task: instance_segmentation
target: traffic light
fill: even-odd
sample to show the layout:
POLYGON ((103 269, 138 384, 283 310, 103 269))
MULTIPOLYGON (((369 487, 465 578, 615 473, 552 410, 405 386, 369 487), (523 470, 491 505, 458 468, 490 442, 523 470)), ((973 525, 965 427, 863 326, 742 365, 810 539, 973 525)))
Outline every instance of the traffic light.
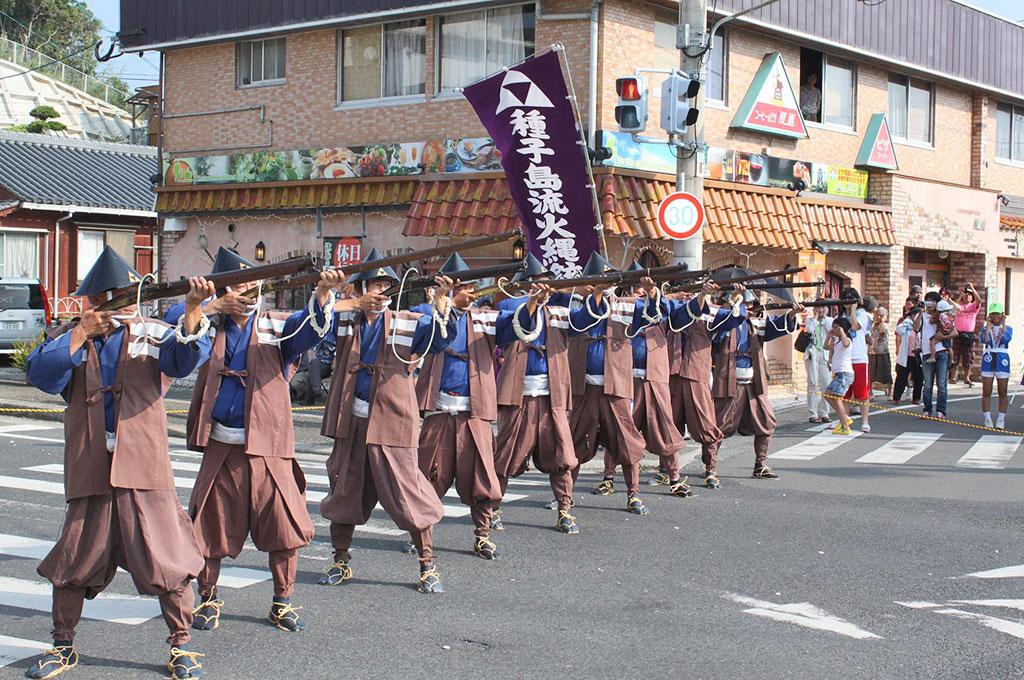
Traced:
POLYGON ((618 98, 618 102, 615 108, 615 118, 621 132, 640 133, 646 129, 648 117, 648 93, 646 79, 641 76, 631 76, 616 79, 616 91, 618 98))
POLYGON ((671 135, 681 136, 685 134, 688 127, 695 124, 699 116, 700 111, 690 106, 690 100, 696 96, 700 87, 700 81, 683 74, 676 73, 663 80, 661 95, 661 127, 671 135))

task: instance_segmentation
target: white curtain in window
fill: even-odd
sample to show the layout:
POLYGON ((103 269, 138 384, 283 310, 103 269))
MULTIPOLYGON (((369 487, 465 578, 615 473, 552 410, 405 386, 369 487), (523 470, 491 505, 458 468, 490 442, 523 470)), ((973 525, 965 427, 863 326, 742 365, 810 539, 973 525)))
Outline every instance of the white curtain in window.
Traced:
POLYGON ((81 282, 97 260, 105 245, 104 232, 100 231, 79 231, 78 238, 77 273, 78 281, 81 282))
POLYGON ((853 67, 850 62, 829 57, 826 62, 825 75, 825 123, 853 128, 854 96, 853 67))
POLYGON ((523 20, 523 6, 512 6, 488 11, 487 20, 487 73, 492 73, 506 67, 511 66, 525 59, 526 53, 523 20))
POLYGON ((486 48, 486 12, 481 11, 444 17, 442 28, 441 64, 442 80, 442 91, 451 91, 469 84, 487 75, 486 64, 484 56, 486 48))
POLYGON ((1011 106, 1006 104, 999 104, 997 110, 996 158, 1011 159, 1011 132, 1013 111, 1011 106))
MULTIPOLYGON (((725 39, 722 33, 715 34, 713 46, 707 60, 706 88, 705 95, 707 99, 725 102, 725 39)), ((673 42, 675 36, 673 31, 673 42)))
POLYGON ((418 21, 408 21, 386 24, 384 32, 384 84, 383 97, 416 95, 425 93, 425 62, 426 40, 425 23, 418 21))
POLYGON ((111 230, 106 232, 106 237, 105 242, 133 267, 135 266, 134 233, 129 231, 119 231, 111 230))
POLYGON ((1011 141, 1012 147, 1010 156, 1013 160, 1020 161, 1024 161, 1024 109, 1013 108, 1013 113, 1012 136, 1011 141))
POLYGON ((23 234, 8 232, 3 235, 3 276, 19 278, 39 278, 39 238, 34 234, 23 234))
POLYGON ((903 139, 907 138, 907 87, 905 81, 890 79, 888 87, 888 95, 889 109, 888 122, 891 127, 891 134, 895 137, 903 139))
POLYGON ((929 84, 911 81, 908 100, 908 120, 907 129, 908 137, 913 140, 926 143, 931 143, 932 108, 931 101, 931 88, 929 84))

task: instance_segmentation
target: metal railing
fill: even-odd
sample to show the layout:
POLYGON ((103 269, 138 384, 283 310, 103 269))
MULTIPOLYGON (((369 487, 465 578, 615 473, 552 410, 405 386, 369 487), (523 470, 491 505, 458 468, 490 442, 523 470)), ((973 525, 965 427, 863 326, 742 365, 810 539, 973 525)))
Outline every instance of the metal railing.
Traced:
POLYGON ((103 79, 93 76, 73 67, 58 61, 38 51, 4 37, 0 37, 0 59, 8 61, 27 68, 31 68, 120 108, 126 108, 125 100, 131 95, 103 79))

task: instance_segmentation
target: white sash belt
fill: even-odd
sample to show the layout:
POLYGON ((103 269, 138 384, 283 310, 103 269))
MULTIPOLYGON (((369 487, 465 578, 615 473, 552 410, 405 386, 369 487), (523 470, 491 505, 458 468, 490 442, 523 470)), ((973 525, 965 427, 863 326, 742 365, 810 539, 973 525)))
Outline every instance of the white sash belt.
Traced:
POLYGON ((213 421, 210 438, 223 443, 233 445, 244 445, 246 441, 246 432, 245 428, 236 428, 227 426, 219 422, 213 421))
POLYGON ((547 374, 540 374, 538 375, 527 375, 524 377, 523 392, 523 396, 529 397, 550 396, 549 377, 547 374))
POLYGON ((453 414, 470 412, 470 396, 463 396, 451 395, 443 392, 439 392, 436 405, 436 410, 440 412, 453 414))
POLYGON ((640 368, 632 368, 633 377, 638 379, 645 380, 646 378, 646 369, 640 368))
POLYGON ((586 374, 585 381, 587 385, 603 386, 605 383, 605 375, 596 375, 586 374))
POLYGON ((353 397, 352 412, 355 417, 362 418, 368 418, 370 405, 368 401, 361 399, 357 397, 353 397))
POLYGON ((737 366, 735 370, 735 375, 737 382, 744 383, 751 382, 754 377, 754 371, 753 367, 739 367, 737 366))
POLYGON ((115 433, 109 432, 105 432, 105 436, 106 448, 108 452, 112 453, 114 450, 116 442, 116 437, 115 433))

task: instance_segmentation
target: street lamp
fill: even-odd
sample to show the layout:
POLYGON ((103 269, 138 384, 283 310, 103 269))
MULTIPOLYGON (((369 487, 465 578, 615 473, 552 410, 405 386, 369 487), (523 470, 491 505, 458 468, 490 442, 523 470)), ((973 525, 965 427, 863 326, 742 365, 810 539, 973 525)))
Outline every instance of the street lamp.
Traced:
POLYGON ((512 253, 513 259, 518 260, 522 260, 525 256, 525 245, 522 239, 517 239, 514 243, 512 249, 512 253))
POLYGON ((264 262, 266 257, 266 248, 265 244, 261 240, 255 245, 255 252, 254 257, 257 262, 264 262))

